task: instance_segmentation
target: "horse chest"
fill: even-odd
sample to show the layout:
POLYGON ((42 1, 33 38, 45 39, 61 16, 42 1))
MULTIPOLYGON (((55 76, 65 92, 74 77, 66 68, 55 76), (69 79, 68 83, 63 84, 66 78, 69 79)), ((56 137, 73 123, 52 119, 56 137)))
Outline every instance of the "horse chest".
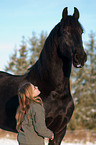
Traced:
POLYGON ((70 117, 72 110, 73 107, 74 109, 73 104, 74 106, 72 98, 68 97, 70 98, 66 97, 68 98, 63 99, 65 98, 58 99, 60 98, 54 99, 52 100, 48 98, 48 99, 45 105, 46 115, 48 117, 56 118, 58 116, 66 117, 70 117))
POLYGON ((65 98, 61 99, 47 100, 49 102, 46 102, 45 111, 46 109, 45 113, 46 111, 46 123, 48 127, 54 131, 57 131, 62 129, 62 127, 65 127, 67 123, 68 123, 72 115, 74 108, 74 106, 73 101, 71 97, 66 97, 68 98, 63 99, 65 98))

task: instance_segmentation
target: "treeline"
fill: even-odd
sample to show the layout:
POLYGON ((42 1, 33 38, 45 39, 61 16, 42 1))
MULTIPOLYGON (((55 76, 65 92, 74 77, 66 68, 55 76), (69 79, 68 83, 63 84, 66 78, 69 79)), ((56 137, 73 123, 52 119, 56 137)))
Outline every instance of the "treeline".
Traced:
POLYGON ((35 32, 32 32, 32 37, 27 40, 26 40, 24 36, 23 35, 19 48, 20 49, 16 48, 14 49, 14 53, 10 56, 9 61, 7 65, 6 67, 5 65, 5 71, 11 72, 13 74, 20 75, 26 73, 26 72, 28 69, 29 68, 35 63, 38 58, 43 47, 45 41, 47 37, 47 33, 42 31, 40 34, 40 36, 37 36, 35 32))
POLYGON ((77 69, 73 68, 71 77, 72 83, 72 89, 73 93, 72 94, 74 99, 75 105, 75 110, 69 125, 68 128, 72 130, 79 129, 87 129, 96 130, 96 39, 95 41, 96 36, 95 34, 91 32, 89 36, 89 40, 88 41, 85 45, 85 47, 87 54, 87 62, 83 68, 77 69))
MULTIPOLYGON (((75 110, 70 122, 68 125, 68 129, 70 130, 81 129, 87 129, 96 130, 96 42, 95 38, 96 38, 95 34, 92 31, 89 36, 89 40, 85 45, 85 47, 87 54, 88 59, 87 62, 83 68, 81 68, 77 69, 73 67, 71 75, 71 86, 72 94, 75 104, 75 110)), ((38 36, 33 31, 32 36, 29 40, 26 40, 24 36, 23 35, 21 43, 19 49, 15 49, 13 54, 10 56, 10 60, 7 66, 5 66, 5 71, 8 71, 14 74, 24 74, 36 61, 39 57, 41 51, 43 47, 45 41, 47 37, 47 33, 43 32, 38 36)))

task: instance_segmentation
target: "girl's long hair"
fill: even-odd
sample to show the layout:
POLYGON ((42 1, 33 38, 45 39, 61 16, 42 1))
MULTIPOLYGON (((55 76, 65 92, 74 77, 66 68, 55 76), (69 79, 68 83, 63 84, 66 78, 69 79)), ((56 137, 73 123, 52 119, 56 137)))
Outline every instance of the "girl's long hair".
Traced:
POLYGON ((21 125, 24 117, 26 113, 28 120, 29 121, 28 111, 30 107, 30 103, 36 102, 37 103, 41 103, 39 104, 43 105, 42 99, 39 97, 38 96, 34 97, 33 96, 32 84, 30 82, 26 82, 26 83, 22 85, 18 91, 19 105, 18 109, 17 107, 16 120, 17 122, 16 129, 18 132, 21 128, 21 125))

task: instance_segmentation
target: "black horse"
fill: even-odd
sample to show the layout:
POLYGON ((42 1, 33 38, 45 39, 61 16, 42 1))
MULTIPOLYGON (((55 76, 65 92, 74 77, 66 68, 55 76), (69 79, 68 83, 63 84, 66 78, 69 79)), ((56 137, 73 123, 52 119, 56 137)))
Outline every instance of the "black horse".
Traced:
POLYGON ((46 40, 38 61, 34 64, 26 74, 22 75, 12 75, 8 73, 4 72, 0 72, 0 128, 11 131, 16 132, 16 122, 15 118, 16 110, 18 106, 18 100, 17 91, 20 86, 21 85, 27 81, 28 81, 38 86, 41 92, 41 95, 40 95, 43 100, 45 109, 46 117, 46 123, 49 129, 50 129, 54 132, 55 136, 54 140, 49 143, 50 144, 55 145, 59 145, 61 142, 63 137, 64 137, 66 130, 67 123, 68 123, 72 115, 74 109, 74 105, 70 90, 70 76, 72 64, 76 67, 82 67, 86 61, 87 57, 82 45, 82 34, 83 30, 79 22, 78 21, 79 17, 79 13, 77 9, 78 8, 74 8, 74 12, 73 16, 71 16, 67 15, 67 9, 66 7, 63 11, 61 20, 53 29, 46 40))

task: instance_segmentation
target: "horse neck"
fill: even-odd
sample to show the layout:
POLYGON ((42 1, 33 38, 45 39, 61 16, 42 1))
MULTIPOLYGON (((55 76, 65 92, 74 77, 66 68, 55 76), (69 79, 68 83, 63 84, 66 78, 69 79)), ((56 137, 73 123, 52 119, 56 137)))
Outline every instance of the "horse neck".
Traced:
POLYGON ((44 71, 43 68, 44 70, 46 66, 46 70, 52 69, 51 68, 51 64, 55 61, 55 57, 57 57, 53 54, 56 54, 56 50, 57 52, 56 48, 58 44, 58 39, 57 35, 58 27, 59 24, 56 26, 55 27, 50 33, 46 40, 43 48, 40 55, 38 62, 40 66, 41 66, 43 71, 44 71), (49 63, 50 61, 50 65, 48 65, 49 63))
POLYGON ((46 92, 44 95, 45 97, 47 92, 49 93, 50 91, 55 89, 59 85, 61 85, 64 89, 65 90, 69 91, 70 94, 70 77, 72 62, 71 60, 66 60, 68 59, 64 57, 62 60, 58 55, 57 50, 57 49, 59 41, 59 38, 57 33, 58 29, 58 24, 52 31, 46 40, 43 48, 41 52, 40 56, 38 60, 31 69, 29 73, 28 72, 28 76, 31 80, 32 78, 32 82, 36 82, 36 85, 38 85, 42 92, 46 92), (40 84, 42 81, 42 85, 40 84), (46 86, 47 83, 47 88, 46 86))
POLYGON ((59 41, 58 33, 60 24, 59 22, 51 32, 45 42, 44 47, 45 48, 43 48, 38 61, 39 71, 40 69, 40 74, 43 76, 45 76, 46 73, 46 76, 50 75, 50 73, 56 73, 54 72, 58 71, 58 74, 63 72, 64 78, 68 78, 68 79, 70 78, 70 74, 71 70, 72 62, 71 60, 66 60, 68 59, 64 57, 62 61, 61 57, 60 59, 57 53, 57 49, 59 41))

